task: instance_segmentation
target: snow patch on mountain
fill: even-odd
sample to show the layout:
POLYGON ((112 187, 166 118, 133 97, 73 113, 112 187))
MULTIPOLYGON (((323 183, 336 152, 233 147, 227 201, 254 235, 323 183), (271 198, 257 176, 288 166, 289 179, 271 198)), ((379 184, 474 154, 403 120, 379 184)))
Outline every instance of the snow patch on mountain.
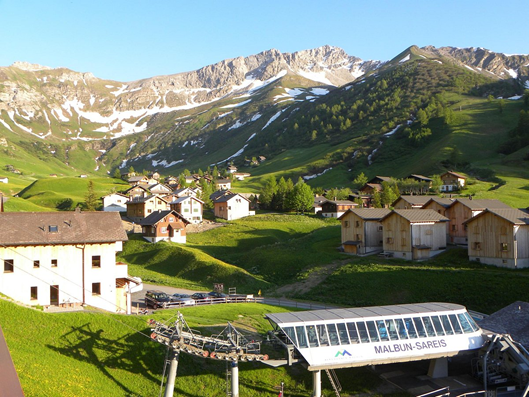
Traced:
POLYGON ((285 109, 278 111, 277 113, 273 115, 262 129, 263 130, 268 127, 271 123, 277 119, 285 109))
POLYGON ((0 123, 6 128, 12 132, 14 132, 10 126, 10 125, 5 122, 4 120, 0 119, 0 123))
POLYGON ((240 107, 252 101, 250 98, 249 100, 241 102, 236 104, 232 104, 220 107, 223 108, 231 108, 240 107))
POLYGON ((160 165, 166 168, 168 168, 179 163, 184 161, 182 158, 181 160, 173 161, 169 163, 165 160, 160 161, 154 160, 152 160, 152 166, 155 168, 160 165))
POLYGON ((326 76, 326 75, 325 71, 319 72, 315 72, 305 71, 299 70, 301 71, 296 72, 303 77, 307 78, 307 79, 319 82, 330 86, 335 86, 331 82, 326 76))
POLYGON ((403 63, 409 61, 411 57, 410 53, 409 55, 408 53, 407 56, 403 58, 399 61, 399 63, 403 63))
POLYGON ((506 70, 507 72, 512 78, 516 79, 518 77, 518 73, 512 69, 508 69, 504 68, 505 72, 506 70))

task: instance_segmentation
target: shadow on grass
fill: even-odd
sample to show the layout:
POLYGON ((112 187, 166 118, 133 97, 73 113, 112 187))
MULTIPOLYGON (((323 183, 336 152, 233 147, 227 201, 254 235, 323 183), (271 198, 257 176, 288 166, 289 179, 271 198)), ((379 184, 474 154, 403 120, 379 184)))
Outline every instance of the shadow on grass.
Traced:
MULTIPOLYGON (((155 350, 151 340, 135 335, 117 340, 103 337, 104 329, 93 330, 89 322, 79 327, 72 327, 71 331, 64 334, 60 337, 62 347, 49 345, 47 347, 63 355, 88 363, 97 367, 101 373, 112 381, 129 395, 137 395, 138 393, 130 389, 112 374, 112 370, 123 370, 144 377, 153 382, 158 383, 159 379, 153 376, 148 368, 152 368, 153 362, 147 362, 147 358, 153 360, 159 355, 155 350)), ((159 361, 163 360, 160 355, 159 361)))

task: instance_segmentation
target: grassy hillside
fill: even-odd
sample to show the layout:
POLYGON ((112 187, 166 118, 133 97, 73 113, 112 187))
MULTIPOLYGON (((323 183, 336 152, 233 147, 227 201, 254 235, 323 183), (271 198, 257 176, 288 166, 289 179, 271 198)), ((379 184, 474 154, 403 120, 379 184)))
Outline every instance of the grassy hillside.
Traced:
MULTIPOLYGON (((64 209, 73 209, 78 205, 83 206, 88 189, 89 180, 93 182, 95 195, 99 198, 113 191, 124 190, 130 186, 124 182, 113 178, 90 178, 68 177, 61 177, 57 178, 46 178, 37 180, 20 192, 19 196, 32 204, 46 208, 49 210, 55 209, 70 198, 71 202, 69 207, 64 209)), ((101 200, 98 205, 102 205, 101 200)))
MULTIPOLYGON (((150 330, 144 316, 125 316, 85 312, 50 314, 17 306, 0 298, 0 322, 24 391, 26 396, 79 396, 158 396, 166 349, 149 338, 150 330)), ((257 304, 240 304, 234 305, 187 308, 183 313, 189 325, 207 335, 221 331, 229 320, 241 331, 256 333, 263 336, 270 327, 263 318, 264 313, 285 311, 285 309, 257 304)), ((259 363, 240 363, 240 394, 246 396, 277 396, 277 391, 274 387, 285 381, 285 394, 298 397, 307 396, 312 388, 311 374, 300 367, 271 368, 259 363)), ((175 396, 224 396, 226 391, 225 363, 181 354, 175 386, 175 396)), ((381 382, 369 369, 355 369, 344 371, 337 371, 346 393, 354 394, 366 392, 370 388, 375 388, 381 382)), ((160 321, 167 321, 176 314, 176 310, 158 311, 150 317, 160 321)), ((330 387, 324 378, 323 383, 324 393, 331 393, 330 387)))
POLYGON ((223 283, 228 287, 238 287, 241 292, 245 291, 255 293, 260 289, 267 287, 268 283, 258 276, 253 275, 242 269, 217 259, 198 249, 184 245, 166 242, 160 242, 153 244, 146 241, 136 234, 130 237, 122 252, 118 254, 118 259, 129 264, 129 273, 142 278, 143 282, 175 286, 197 290, 209 290, 213 288, 213 283, 223 283))

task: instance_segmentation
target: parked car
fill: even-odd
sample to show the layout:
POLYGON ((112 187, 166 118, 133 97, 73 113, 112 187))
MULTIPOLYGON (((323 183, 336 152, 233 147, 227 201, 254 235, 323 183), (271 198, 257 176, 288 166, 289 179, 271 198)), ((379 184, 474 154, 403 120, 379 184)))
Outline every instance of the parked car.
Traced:
POLYGON ((161 291, 150 290, 145 293, 145 304, 148 308, 150 305, 153 309, 157 309, 158 307, 167 308, 171 302, 171 297, 167 294, 161 291))
POLYGON ((214 291, 210 292, 208 294, 211 298, 216 299, 222 298, 223 299, 228 298, 228 294, 227 296, 226 294, 214 291))
POLYGON ((211 298, 208 294, 204 293, 195 293, 191 295, 191 298, 195 300, 197 302, 201 302, 210 301, 211 299, 211 298))
POLYGON ((181 304, 182 305, 195 305, 196 301, 187 294, 182 294, 176 293, 171 296, 173 302, 177 302, 181 304))

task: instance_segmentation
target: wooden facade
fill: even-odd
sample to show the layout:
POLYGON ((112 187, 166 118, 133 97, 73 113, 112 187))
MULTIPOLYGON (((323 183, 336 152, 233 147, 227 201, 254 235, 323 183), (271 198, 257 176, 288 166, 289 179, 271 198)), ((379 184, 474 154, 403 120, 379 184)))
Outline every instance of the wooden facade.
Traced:
POLYGON ((492 265, 511 268, 525 268, 529 267, 529 213, 516 209, 488 209, 465 222, 468 232, 468 251, 469 259, 492 265))
POLYGON ((448 171, 441 175, 442 184, 440 190, 443 192, 449 192, 458 190, 466 184, 466 177, 460 174, 456 173, 452 171, 448 171))
POLYGON ((202 223, 203 207, 204 202, 196 197, 190 196, 183 196, 185 197, 180 197, 170 203, 170 208, 180 214, 191 223, 202 223))
POLYGON ((450 219, 449 224, 449 242, 453 244, 459 244, 466 245, 468 237, 466 224, 464 222, 488 208, 504 209, 508 209, 512 208, 498 200, 459 198, 454 201, 447 209, 447 217, 450 219))
POLYGON ((347 200, 338 200, 334 201, 328 200, 320 204, 322 208, 321 212, 323 217, 331 217, 338 218, 343 215, 346 211, 354 208, 358 206, 358 204, 354 202, 347 200))
POLYGON ((446 228, 445 223, 449 219, 432 210, 414 209, 408 210, 394 210, 381 219, 383 234, 383 249, 384 253, 395 257, 418 260, 428 258, 441 252, 446 248, 446 228))
POLYGON ((383 245, 383 238, 382 225, 379 220, 390 213, 390 209, 353 209, 345 212, 339 219, 341 222, 341 231, 342 247, 344 252, 363 255, 382 251, 383 245))
POLYGON ((133 221, 138 222, 150 215, 152 213, 158 211, 165 211, 169 209, 169 204, 166 200, 158 196, 155 195, 144 198, 140 198, 136 200, 132 200, 127 202, 127 217, 133 221))
POLYGON ((186 243, 186 227, 189 223, 182 215, 172 210, 167 211, 158 211, 150 215, 140 222, 142 229, 143 238, 153 243, 163 240, 180 243, 186 243))
POLYGON ((401 195, 398 199, 393 202, 391 206, 395 209, 419 209, 423 207, 423 206, 430 198, 429 196, 419 195, 401 195))

